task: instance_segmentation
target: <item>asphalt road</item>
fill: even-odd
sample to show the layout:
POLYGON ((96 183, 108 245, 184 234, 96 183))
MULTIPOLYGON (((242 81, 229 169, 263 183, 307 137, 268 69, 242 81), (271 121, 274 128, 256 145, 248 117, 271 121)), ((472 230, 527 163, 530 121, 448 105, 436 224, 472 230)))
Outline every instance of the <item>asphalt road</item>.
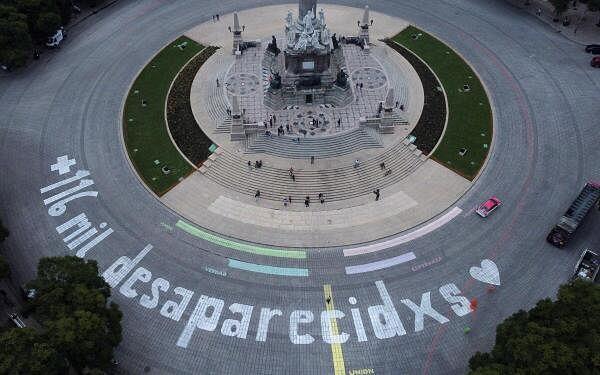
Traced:
MULTIPOLYGON (((39 257, 73 253, 63 240, 71 230, 59 234, 56 228, 82 212, 101 233, 109 228, 115 231, 87 253, 86 258, 96 259, 103 271, 124 254, 133 259, 148 243, 154 246, 137 265, 136 293, 122 286, 133 272, 129 272, 112 292, 124 313, 124 339, 116 354, 124 369, 132 373, 269 374, 322 374, 334 372, 333 358, 342 358, 326 332, 349 333, 341 346, 346 372, 368 368, 379 374, 463 374, 469 357, 477 350, 490 350, 496 324, 518 309, 531 307, 539 298, 552 296, 569 275, 582 247, 599 245, 600 214, 594 211, 567 250, 557 250, 544 242, 545 234, 573 200, 586 180, 600 178, 600 123, 600 71, 589 66, 590 55, 537 20, 498 0, 371 1, 371 9, 398 16, 440 37, 464 56, 485 82, 495 109, 495 134, 493 154, 480 180, 456 205, 466 212, 434 233, 392 249, 354 259, 343 258, 341 249, 311 250, 306 260, 276 259, 237 252, 202 241, 172 228, 178 217, 146 191, 128 164, 120 138, 122 101, 135 75, 159 49, 191 27, 236 9, 277 3, 273 1, 122 1, 75 27, 61 50, 44 52, 40 61, 24 71, 0 76, 0 195, 2 220, 11 231, 6 253, 18 283, 32 278, 39 257), (98 197, 81 197, 66 204, 66 213, 52 217, 43 201, 59 191, 40 193, 40 189, 74 174, 75 169, 89 169, 94 185, 81 191, 98 191, 98 197), (267 276, 228 269, 226 258, 285 267, 305 267, 311 270, 310 278, 267 276), (343 273, 343 266, 392 257, 410 251, 417 255, 417 261, 385 270, 350 276, 343 273), (491 259, 498 265, 501 285, 491 292, 469 275, 469 267, 479 265, 482 259, 491 259), (485 221, 468 211, 491 194, 497 194, 506 204, 485 221), (332 285, 334 308, 344 313, 335 330, 327 326, 325 284, 332 285), (179 303, 184 295, 194 292, 180 319, 163 305, 167 299, 179 303), (62 176, 49 168, 64 154, 78 163, 62 176), (378 308, 386 298, 374 283, 381 279, 395 307, 378 308), (463 316, 465 300, 478 299, 478 309, 463 316), (415 308, 407 299, 427 310, 422 331, 415 308), (262 314, 273 315, 265 337, 265 325, 258 323, 262 314), (151 282, 159 296, 157 307, 152 297, 151 282), (364 332, 352 312, 362 315, 364 332), (436 314, 426 306, 428 297, 436 314), (203 303, 214 306, 202 312, 203 303)), ((338 1, 342 5, 363 6, 360 1, 338 1)))

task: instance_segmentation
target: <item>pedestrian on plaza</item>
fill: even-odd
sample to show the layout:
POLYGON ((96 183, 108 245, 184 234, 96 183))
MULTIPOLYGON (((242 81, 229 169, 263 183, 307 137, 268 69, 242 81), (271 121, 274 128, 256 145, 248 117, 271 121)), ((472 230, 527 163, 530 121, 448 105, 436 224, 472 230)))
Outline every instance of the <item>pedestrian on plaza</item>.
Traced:
POLYGON ((295 174, 292 174, 291 177, 292 181, 295 182, 296 182, 296 179, 295 174))
POLYGON ((380 189, 375 189, 373 193, 375 194, 375 201, 378 201, 380 198, 380 189))
POLYGON ((216 83, 217 87, 220 87, 220 83, 218 78, 216 78, 216 83))
POLYGON ((399 104, 399 101, 396 101, 395 104, 395 108, 398 108, 399 104))
POLYGON ((258 161, 259 165, 259 168, 261 168, 263 164, 262 160, 260 160, 258 161))
POLYGON ((363 88, 363 84, 361 81, 360 86, 360 87, 361 92, 363 88))
POLYGON ((313 156, 311 156, 310 159, 311 164, 314 164, 315 157, 313 156))
POLYGON ((286 130, 288 134, 290 132, 290 128, 289 124, 286 124, 286 130))
POLYGON ((255 196, 255 200, 258 202, 260 198, 261 192, 260 194, 260 190, 256 190, 255 196))
POLYGON ((538 16, 541 16, 542 13, 542 9, 540 8, 538 8, 536 12, 537 17, 538 16))
POLYGON ((380 165, 381 170, 384 170, 385 168, 385 162, 381 162, 380 165))
POLYGON ((288 171, 290 177, 291 176, 294 174, 294 170, 293 167, 290 167, 288 171))
POLYGON ((325 202, 324 196, 323 193, 319 193, 319 199, 321 204, 324 204, 325 202))
POLYGON ((291 205, 292 203, 292 198, 290 194, 288 197, 289 204, 291 205))
POLYGON ((215 22, 215 15, 212 16, 212 21, 215 22))
POLYGON ((252 165, 251 161, 248 161, 247 163, 249 171, 250 170, 252 170, 252 165))
POLYGON ((283 203, 284 207, 287 207, 288 205, 288 200, 285 196, 283 199, 283 203))
POLYGON ((305 207, 307 207, 307 209, 310 205, 310 197, 308 196, 306 196, 304 203, 305 203, 305 207))
POLYGON ((404 111, 404 106, 402 103, 400 106, 400 110, 403 111, 404 111))
POLYGON ((220 20, 219 15, 220 14, 216 14, 216 18, 218 22, 220 20))
POLYGON ((274 113, 273 118, 273 122, 276 123, 276 116, 274 113))
POLYGON ((271 116, 269 119, 269 125, 272 129, 273 125, 273 119, 271 116))
POLYGON ((300 143, 300 137, 297 137, 297 141, 299 145, 300 143))
POLYGON ((354 168, 358 168, 360 164, 359 160, 357 158, 354 162, 354 168))
POLYGON ((339 118, 338 121, 338 127, 341 126, 341 118, 339 118))

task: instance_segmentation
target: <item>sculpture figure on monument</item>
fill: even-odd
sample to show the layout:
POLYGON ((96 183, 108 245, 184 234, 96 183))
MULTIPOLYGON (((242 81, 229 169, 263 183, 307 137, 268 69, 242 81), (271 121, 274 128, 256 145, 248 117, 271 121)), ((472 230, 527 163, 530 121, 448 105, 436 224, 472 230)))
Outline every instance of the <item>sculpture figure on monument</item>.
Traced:
POLYGON ((303 31, 300 35, 300 36, 297 42, 293 48, 297 51, 305 50, 308 46, 310 42, 310 37, 306 31, 303 31))
POLYGON ((313 14, 312 10, 309 10, 304 17, 303 22, 304 26, 304 30, 309 34, 312 34, 314 31, 314 27, 312 21, 314 17, 313 14))
POLYGON ((290 30, 293 26, 293 14, 291 10, 289 11, 288 12, 286 18, 285 17, 286 23, 286 29, 290 30))
POLYGON ((342 69, 341 68, 337 75, 336 81, 336 85, 342 88, 346 88, 348 83, 347 78, 348 78, 348 74, 342 69))
POLYGON ((325 16, 324 11, 322 8, 319 12, 319 16, 318 21, 319 19, 319 25, 321 26, 325 26, 325 16))
POLYGON ((276 90, 280 89, 282 85, 281 82, 281 75, 278 73, 280 72, 274 72, 270 80, 270 88, 274 90, 276 90))
POLYGON ((336 36, 336 33, 334 33, 331 38, 334 50, 339 48, 339 42, 336 36))
POLYGON ((276 37, 273 34, 272 39, 272 40, 268 45, 267 50, 276 55, 276 56, 281 52, 277 45, 276 37))
POLYGON ((295 31, 293 29, 289 29, 286 34, 287 38, 287 44, 289 47, 293 47, 294 43, 295 43, 296 35, 295 31))
POLYGON ((321 34, 321 42, 323 45, 331 47, 332 41, 329 30, 326 28, 324 28, 321 34))
POLYGON ((314 31, 312 35, 311 42, 312 47, 319 50, 325 49, 325 46, 321 45, 319 36, 318 32, 314 31))

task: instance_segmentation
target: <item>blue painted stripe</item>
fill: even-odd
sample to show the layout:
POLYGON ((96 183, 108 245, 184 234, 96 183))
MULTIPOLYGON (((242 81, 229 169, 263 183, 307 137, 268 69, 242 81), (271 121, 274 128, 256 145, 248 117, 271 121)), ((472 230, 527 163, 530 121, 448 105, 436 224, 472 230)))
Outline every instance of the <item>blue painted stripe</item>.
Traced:
POLYGON ((378 270, 387 268, 408 262, 413 260, 417 258, 413 252, 409 252, 396 257, 359 265, 345 267, 346 273, 347 275, 353 274, 364 273, 378 270))
POLYGON ((292 268, 278 267, 244 262, 228 258, 228 266, 232 268, 253 272, 267 274, 283 276, 302 277, 309 277, 309 270, 304 268, 292 268))

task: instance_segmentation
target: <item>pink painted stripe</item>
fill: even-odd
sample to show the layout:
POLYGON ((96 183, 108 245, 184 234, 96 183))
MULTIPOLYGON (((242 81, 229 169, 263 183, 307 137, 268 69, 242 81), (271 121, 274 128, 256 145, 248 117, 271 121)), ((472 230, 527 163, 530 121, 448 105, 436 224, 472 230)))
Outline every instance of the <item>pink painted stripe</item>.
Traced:
POLYGON ((434 231, 451 221, 462 212, 462 209, 455 207, 453 209, 438 219, 414 231, 387 241, 359 247, 344 249, 343 252, 346 257, 371 253, 384 250, 414 240, 434 231))
POLYGON ((391 267, 414 260, 416 257, 413 252, 408 252, 410 253, 403 254, 399 256, 370 263, 352 266, 345 267, 346 273, 347 275, 353 274, 364 273, 383 269, 391 267))

